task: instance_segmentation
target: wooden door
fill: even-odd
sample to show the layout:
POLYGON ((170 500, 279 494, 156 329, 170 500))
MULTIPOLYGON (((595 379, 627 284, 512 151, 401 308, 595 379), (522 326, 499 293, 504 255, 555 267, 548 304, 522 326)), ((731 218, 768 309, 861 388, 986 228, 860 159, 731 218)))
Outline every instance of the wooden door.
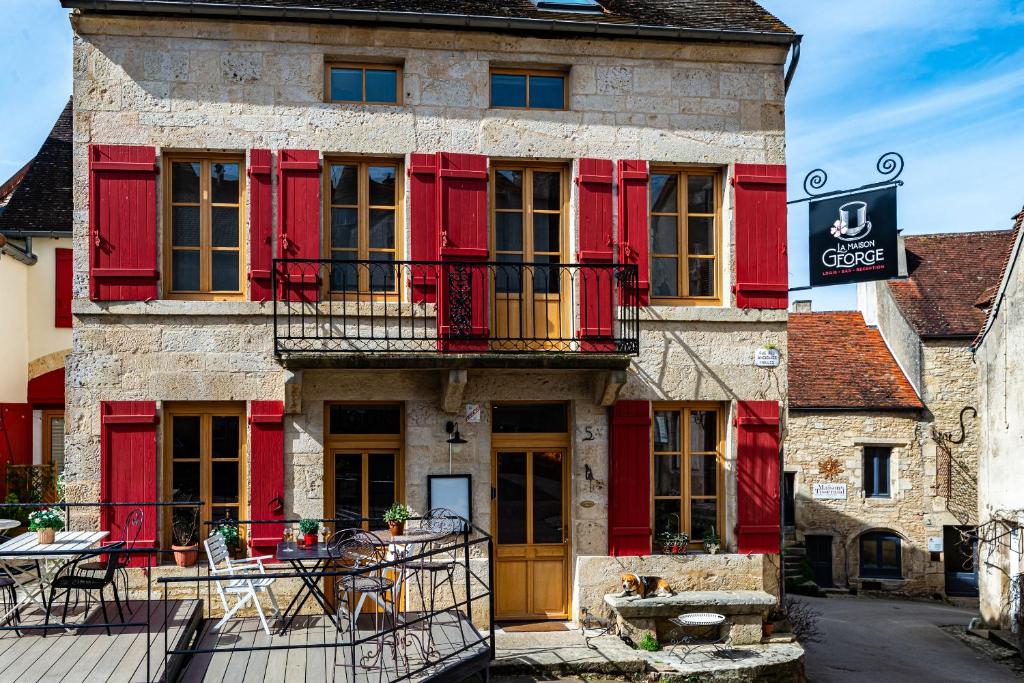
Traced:
POLYGON ((805 535, 805 542, 808 562, 813 572, 815 583, 820 587, 829 587, 833 585, 832 572, 832 537, 825 535, 805 535))
POLYGON ((494 170, 491 252, 494 261, 493 302, 491 308, 493 345, 499 348, 519 348, 536 349, 559 348, 558 340, 572 338, 569 306, 563 304, 563 293, 571 290, 571 274, 557 266, 563 262, 566 251, 565 237, 566 173, 562 167, 499 167, 494 170))
POLYGON ((531 450, 502 449, 495 451, 493 461, 493 480, 495 484, 493 527, 495 538, 495 619, 502 620, 543 619, 564 619, 568 617, 569 559, 567 493, 567 453, 565 449, 546 448, 531 450))

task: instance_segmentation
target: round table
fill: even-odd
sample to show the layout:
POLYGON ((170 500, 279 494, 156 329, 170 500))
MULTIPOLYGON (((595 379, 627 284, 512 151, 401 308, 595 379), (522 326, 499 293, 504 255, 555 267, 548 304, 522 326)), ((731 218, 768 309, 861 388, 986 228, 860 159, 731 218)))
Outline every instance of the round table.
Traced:
POLYGON ((17 520, 9 519, 0 519, 0 531, 4 531, 16 528, 21 526, 21 522, 17 520))

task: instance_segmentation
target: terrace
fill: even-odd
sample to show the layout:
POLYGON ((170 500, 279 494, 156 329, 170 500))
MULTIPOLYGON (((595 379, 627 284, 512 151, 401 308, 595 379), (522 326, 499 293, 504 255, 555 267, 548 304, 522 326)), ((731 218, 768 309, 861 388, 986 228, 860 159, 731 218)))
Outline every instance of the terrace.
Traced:
MULTIPOLYGON (((227 546, 217 532, 200 546, 200 563, 194 568, 168 568, 169 552, 141 541, 149 527, 143 520, 157 517, 163 503, 90 504, 59 503, 69 527, 80 526, 101 508, 110 528, 105 531, 60 531, 52 544, 39 545, 34 533, 20 534, 0 545, 0 575, 14 577, 16 585, 6 591, 0 621, 0 680, 39 681, 193 681, 215 679, 319 680, 348 682, 458 680, 488 668, 494 654, 491 585, 490 566, 492 538, 459 517, 435 515, 413 521, 403 537, 363 530, 378 527, 369 520, 320 520, 325 528, 337 531, 331 540, 296 548, 283 541, 272 556, 259 561, 227 546), (62 592, 61 576, 110 577, 105 602, 99 602, 94 590, 62 592), (260 586, 277 588, 281 611, 276 618, 269 612, 273 598, 260 591, 260 586), (86 572, 86 561, 99 561, 98 575, 86 572)), ((18 507, 47 507, 33 502, 18 507)), ((251 526, 260 522, 234 522, 251 526)))

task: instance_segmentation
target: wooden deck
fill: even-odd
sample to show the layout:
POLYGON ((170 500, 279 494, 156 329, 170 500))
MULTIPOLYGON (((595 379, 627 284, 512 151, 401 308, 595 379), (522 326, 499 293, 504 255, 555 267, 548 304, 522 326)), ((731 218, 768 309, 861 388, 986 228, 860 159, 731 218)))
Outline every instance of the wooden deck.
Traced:
MULTIPOLYGON (((130 683, 146 681, 146 626, 112 628, 111 636, 102 628, 77 629, 72 634, 60 628, 49 631, 45 638, 40 631, 25 631, 21 637, 13 631, 0 631, 0 682, 16 681, 20 683, 85 683, 130 683)), ((165 681, 165 631, 168 644, 184 646, 193 638, 201 623, 202 602, 193 600, 168 601, 166 607, 167 619, 165 624, 165 604, 154 599, 150 603, 150 681, 165 681)), ((146 601, 131 601, 126 603, 125 618, 127 622, 145 622, 146 601)), ((41 610, 36 607, 23 616, 23 624, 39 624, 43 622, 41 610)), ((85 623, 104 623, 98 606, 93 606, 85 623)), ((171 680, 185 661, 179 657, 170 661, 171 680)), ((108 607, 112 623, 118 621, 116 609, 111 603, 108 607)), ((83 615, 76 610, 75 619, 70 613, 67 621, 81 623, 83 615)))
MULTIPOLYGON (((194 655, 181 677, 184 682, 285 681, 290 683, 335 681, 349 683, 364 683, 394 680, 423 666, 422 642, 427 634, 425 626, 398 631, 406 644, 399 646, 397 660, 389 644, 380 658, 372 657, 373 644, 359 645, 354 674, 352 663, 352 646, 346 645, 347 633, 339 633, 327 616, 298 616, 288 634, 267 636, 256 619, 232 620, 219 633, 212 630, 213 621, 205 621, 197 649, 210 648, 225 649, 267 646, 288 646, 290 649, 209 653, 194 655), (328 647, 311 648, 302 646, 322 643, 328 647)), ((435 653, 429 659, 435 662, 449 654, 447 660, 407 680, 424 682, 437 675, 437 680, 452 680, 453 670, 479 662, 485 667, 490 651, 484 642, 464 652, 465 644, 480 640, 480 633, 467 621, 446 613, 436 616, 432 632, 435 653)), ((370 636, 369 624, 361 624, 360 637, 370 636)))

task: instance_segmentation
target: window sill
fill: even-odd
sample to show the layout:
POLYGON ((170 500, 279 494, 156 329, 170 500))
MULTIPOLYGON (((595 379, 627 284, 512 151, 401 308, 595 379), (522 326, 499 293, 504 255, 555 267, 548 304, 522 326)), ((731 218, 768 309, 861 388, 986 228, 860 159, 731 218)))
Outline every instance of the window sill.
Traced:
POLYGON ((225 301, 209 301, 190 299, 185 300, 173 299, 158 299, 146 302, 140 301, 94 301, 87 299, 75 299, 72 303, 73 315, 80 316, 115 314, 122 315, 158 315, 219 316, 230 315, 273 316, 273 301, 259 302, 241 300, 225 301))
POLYGON ((743 309, 718 306, 670 305, 660 305, 654 301, 654 305, 641 307, 639 316, 642 323, 706 322, 782 323, 788 321, 788 311, 781 309, 743 309))

